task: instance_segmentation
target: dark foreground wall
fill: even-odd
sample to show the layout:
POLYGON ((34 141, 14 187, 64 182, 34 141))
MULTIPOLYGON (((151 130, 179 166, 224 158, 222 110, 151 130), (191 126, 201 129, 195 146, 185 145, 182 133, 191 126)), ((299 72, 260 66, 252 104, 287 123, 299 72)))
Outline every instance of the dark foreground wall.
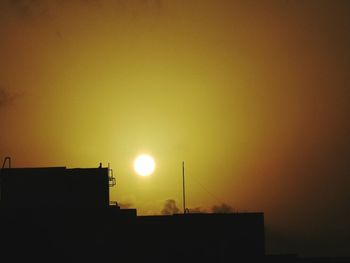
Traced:
POLYGON ((257 258, 264 256, 264 218, 262 213, 244 213, 240 214, 191 214, 167 216, 160 216, 138 217, 138 232, 141 236, 138 240, 138 246, 145 249, 140 250, 147 256, 151 256, 152 252, 152 247, 156 247, 160 250, 157 254, 158 258, 171 259, 177 259, 176 262, 180 262, 185 259, 191 259, 195 262, 202 260, 210 260, 213 262, 226 262, 240 259, 257 258), (147 245, 148 237, 156 237, 155 242, 147 245), (144 248, 142 244, 147 244, 144 248))
POLYGON ((264 227, 263 214, 259 213, 235 214, 194 214, 166 216, 158 216, 136 217, 136 210, 120 210, 114 207, 106 209, 17 209, 0 208, 1 237, 1 256, 21 260, 23 256, 27 260, 29 259, 60 262, 74 262, 84 260, 92 260, 98 262, 133 262, 137 261, 150 262, 210 262, 241 262, 252 258, 259 259, 264 256, 264 227))
POLYGON ((109 203, 108 168, 100 168, 68 169, 64 167, 51 167, 47 168, 22 168, 0 169, 0 205, 8 207, 107 207, 109 203))
POLYGON ((84 261, 107 262, 209 262, 240 262, 261 259, 264 255, 264 217, 262 213, 224 214, 193 214, 166 216, 136 216, 136 210, 122 210, 117 206, 109 206, 108 168, 68 169, 64 167, 53 167, 51 168, 28 168, 2 169, 0 176, 1 183, 0 204, 0 262, 8 262, 12 261, 19 262, 43 261, 48 262, 80 262, 84 261))

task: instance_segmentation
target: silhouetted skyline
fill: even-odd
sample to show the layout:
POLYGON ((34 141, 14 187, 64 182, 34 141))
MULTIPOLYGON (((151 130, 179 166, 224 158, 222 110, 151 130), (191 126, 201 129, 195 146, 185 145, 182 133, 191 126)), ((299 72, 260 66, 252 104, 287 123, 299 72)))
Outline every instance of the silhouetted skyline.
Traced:
POLYGON ((181 161, 186 161, 186 206, 193 212, 212 212, 215 207, 225 211, 264 211, 265 217, 267 251, 314 256, 349 255, 350 190, 350 78, 350 33, 350 2, 345 0, 330 1, 326 0, 289 1, 271 0, 218 0, 188 1, 154 0, 85 1, 37 0, 2 0, 0 4, 0 158, 11 155, 14 167, 44 167, 65 165, 69 167, 97 167, 101 161, 104 166, 110 163, 118 180, 118 187, 110 189, 110 200, 117 200, 121 205, 137 207, 139 215, 154 215, 182 209, 181 161), (141 154, 153 155, 156 165, 154 173, 146 178, 138 176, 133 169, 133 161, 141 154))

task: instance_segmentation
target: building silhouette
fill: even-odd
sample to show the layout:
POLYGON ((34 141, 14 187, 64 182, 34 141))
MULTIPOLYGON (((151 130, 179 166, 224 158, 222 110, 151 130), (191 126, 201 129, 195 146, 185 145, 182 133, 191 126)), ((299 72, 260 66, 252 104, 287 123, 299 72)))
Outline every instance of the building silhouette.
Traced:
POLYGON ((109 184, 112 179, 108 168, 68 169, 64 167, 49 167, 47 168, 3 168, 0 173, 1 191, 0 195, 1 257, 7 256, 13 259, 24 260, 30 259, 63 262, 69 262, 85 260, 113 260, 117 262, 132 262, 138 260, 149 262, 186 262, 190 261, 223 262, 240 262, 254 259, 256 261, 263 260, 265 255, 264 213, 199 214, 179 214, 164 216, 137 216, 137 209, 122 209, 117 205, 110 205, 109 194, 109 184))

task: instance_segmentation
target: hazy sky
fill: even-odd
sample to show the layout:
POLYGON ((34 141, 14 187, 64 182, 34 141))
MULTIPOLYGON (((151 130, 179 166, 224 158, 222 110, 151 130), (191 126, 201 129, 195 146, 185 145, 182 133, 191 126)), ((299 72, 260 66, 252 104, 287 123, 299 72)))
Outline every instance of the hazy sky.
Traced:
POLYGON ((132 0, 107 1, 101 0, 0 0, 0 157, 11 156, 15 167, 33 166, 97 167, 99 162, 110 163, 117 178, 117 186, 111 189, 111 199, 138 208, 138 214, 160 214, 166 199, 173 199, 180 209, 182 203, 181 161, 186 161, 187 208, 210 212, 212 206, 224 203, 239 211, 265 211, 268 252, 294 252, 304 255, 350 255, 350 117, 350 1, 302 0, 278 1, 132 0), (132 162, 139 153, 150 153, 156 158, 157 166, 155 174, 146 178, 139 177, 133 171, 132 162))

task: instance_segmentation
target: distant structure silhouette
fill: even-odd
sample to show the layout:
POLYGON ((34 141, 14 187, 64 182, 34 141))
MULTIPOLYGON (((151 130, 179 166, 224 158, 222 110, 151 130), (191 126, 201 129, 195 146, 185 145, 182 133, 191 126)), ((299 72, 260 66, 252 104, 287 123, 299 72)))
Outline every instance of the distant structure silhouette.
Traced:
POLYGON ((4 169, 6 165, 7 161, 8 163, 8 168, 11 168, 11 157, 5 157, 4 160, 2 167, 2 169, 4 169))
POLYGON ((110 168, 103 168, 101 162, 99 168, 82 168, 68 169, 64 167, 10 168, 2 168, 0 172, 1 188, 0 212, 1 236, 1 249, 3 253, 16 259, 49 259, 53 254, 58 262, 93 260, 101 261, 122 258, 126 258, 128 262, 139 260, 157 262, 209 261, 216 262, 236 261, 246 259, 258 260, 265 258, 264 213, 193 214, 181 214, 158 216, 137 216, 137 209, 122 209, 116 204, 110 206, 109 193, 109 186, 115 185, 115 179, 110 168))

